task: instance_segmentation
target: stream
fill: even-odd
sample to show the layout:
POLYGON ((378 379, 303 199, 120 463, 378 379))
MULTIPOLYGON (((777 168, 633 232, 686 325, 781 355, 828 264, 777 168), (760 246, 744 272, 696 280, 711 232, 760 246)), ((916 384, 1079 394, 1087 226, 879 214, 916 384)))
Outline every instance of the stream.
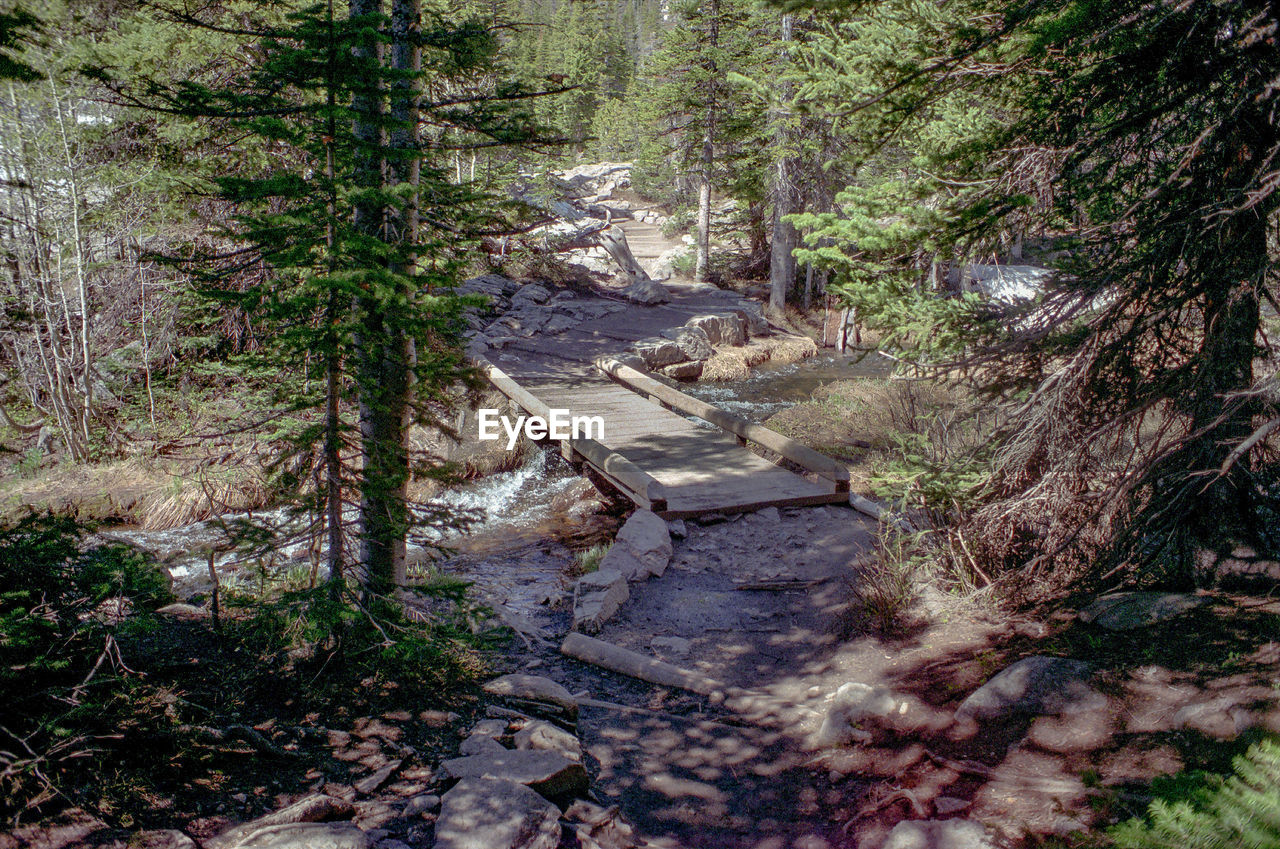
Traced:
MULTIPOLYGON (((431 561, 431 569, 472 581, 480 599, 521 616, 535 616, 543 599, 557 591, 566 550, 553 551, 551 546, 537 546, 548 537, 552 500, 569 490, 578 477, 554 450, 535 452, 522 467, 464 483, 434 500, 436 505, 478 517, 465 534, 436 534, 432 540, 450 551, 434 561, 423 548, 410 547, 410 561, 431 561), (518 576, 512 573, 513 562, 518 564, 518 576)), ((891 363, 873 355, 860 359, 832 354, 822 354, 804 361, 782 365, 763 364, 746 379, 734 382, 677 384, 683 392, 759 423, 780 411, 807 400, 820 385, 841 379, 882 377, 889 373, 891 363)), ((209 590, 208 549, 225 539, 223 525, 245 519, 286 530, 303 526, 302 518, 293 518, 282 508, 231 515, 161 531, 125 527, 103 531, 101 536, 147 550, 163 563, 173 579, 175 595, 183 599, 197 598, 209 590)), ((262 558, 247 558, 236 551, 215 554, 220 583, 250 588, 271 576, 301 585, 310 578, 308 542, 300 540, 275 547, 263 568, 262 558)))

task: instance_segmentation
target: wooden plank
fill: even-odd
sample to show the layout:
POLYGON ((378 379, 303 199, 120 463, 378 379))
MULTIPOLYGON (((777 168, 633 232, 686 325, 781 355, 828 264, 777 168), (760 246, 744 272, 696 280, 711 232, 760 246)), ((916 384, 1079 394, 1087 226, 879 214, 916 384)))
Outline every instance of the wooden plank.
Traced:
POLYGON ((663 401, 678 409, 697 416, 741 437, 756 442, 805 468, 833 481, 838 490, 848 492, 850 479, 848 469, 832 459, 776 432, 687 395, 612 359, 597 362, 599 368, 624 383, 663 401))
MULTIPOLYGON (((585 458, 636 501, 649 509, 660 510, 666 507, 666 496, 660 483, 624 457, 592 439, 581 438, 568 440, 572 449, 585 458)), ((479 358, 478 362, 481 367, 487 369, 489 379, 501 391, 531 414, 550 419, 550 412, 546 405, 528 392, 498 368, 483 358, 479 358)))

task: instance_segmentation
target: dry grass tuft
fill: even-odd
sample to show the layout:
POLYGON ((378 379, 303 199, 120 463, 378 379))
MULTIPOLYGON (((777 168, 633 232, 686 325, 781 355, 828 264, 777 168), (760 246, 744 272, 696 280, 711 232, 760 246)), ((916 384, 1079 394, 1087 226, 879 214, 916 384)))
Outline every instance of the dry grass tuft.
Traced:
POLYGON ((745 379, 750 373, 750 369, 765 362, 792 363, 814 356, 818 350, 814 341, 806 337, 775 334, 769 337, 753 339, 744 346, 721 348, 705 362, 701 379, 707 381, 729 381, 745 379))
POLYGON ((205 519, 222 512, 247 510, 264 506, 270 497, 264 477, 248 463, 199 471, 171 462, 130 459, 91 466, 64 464, 45 470, 38 479, 13 479, 0 484, 0 514, 11 519, 30 509, 73 515, 84 521, 119 521, 138 524, 148 529, 166 529, 205 519))
POLYGON ((933 413, 955 409, 966 401, 960 389, 925 381, 855 379, 838 381, 823 386, 814 392, 810 402, 794 406, 771 417, 766 425, 812 448, 844 461, 850 466, 854 490, 867 492, 871 473, 876 465, 890 457, 897 448, 898 434, 919 432, 933 413))

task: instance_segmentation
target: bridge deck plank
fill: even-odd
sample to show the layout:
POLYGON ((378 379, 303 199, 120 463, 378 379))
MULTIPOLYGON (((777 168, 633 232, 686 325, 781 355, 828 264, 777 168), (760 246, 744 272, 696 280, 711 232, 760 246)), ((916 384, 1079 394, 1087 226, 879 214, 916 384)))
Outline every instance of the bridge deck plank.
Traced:
POLYGON ((604 434, 597 440, 638 466, 662 484, 667 493, 667 516, 691 516, 709 512, 730 512, 776 506, 839 502, 848 498, 826 480, 812 481, 772 463, 740 445, 731 436, 670 411, 602 375, 589 363, 557 358, 553 363, 525 352, 515 352, 494 358, 495 364, 551 409, 567 409, 571 416, 600 416, 604 421, 604 434))

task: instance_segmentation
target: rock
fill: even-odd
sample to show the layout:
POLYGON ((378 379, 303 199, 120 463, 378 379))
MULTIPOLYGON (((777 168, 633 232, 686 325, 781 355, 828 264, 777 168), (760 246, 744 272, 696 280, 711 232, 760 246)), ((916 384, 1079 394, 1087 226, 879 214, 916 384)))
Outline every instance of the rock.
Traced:
POLYGON ((576 721, 578 713, 578 704, 563 686, 543 676, 516 673, 502 676, 487 683, 482 687, 486 692, 515 702, 522 706, 532 709, 542 708, 556 714, 561 714, 572 721, 576 721))
POLYGON ((667 520, 668 532, 674 537, 684 539, 688 534, 688 530, 684 521, 680 519, 667 520))
POLYGON ((440 815, 435 828, 435 849, 556 849, 561 838, 560 811, 556 806, 521 784, 508 780, 464 779, 443 796, 440 815))
MULTIPOLYGON (((650 272, 656 279, 668 279, 674 275, 676 264, 692 254, 690 247, 682 245, 665 250, 650 263, 650 272)), ((646 214, 643 220, 647 223, 654 223, 656 217, 651 214, 646 214)))
POLYGON ((695 380, 702 376, 704 368, 704 361, 700 360, 691 362, 680 363, 663 367, 659 370, 665 375, 677 380, 695 380))
POLYGON ((163 829, 137 832, 130 837, 127 843, 127 849, 199 849, 198 844, 190 837, 177 829, 163 829))
POLYGON ((354 783, 355 790, 364 795, 370 795, 382 787, 403 764, 403 760, 397 759, 389 762, 370 775, 354 783))
POLYGON ((693 644, 687 639, 674 636, 660 636, 652 639, 650 644, 652 649, 657 653, 665 656, 678 657, 686 657, 690 652, 693 644))
POLYGON ((632 349, 643 361, 647 369, 655 369, 664 366, 684 361, 686 356, 679 346, 670 340, 651 339, 637 342, 633 344, 632 349))
POLYGON ((994 842, 981 824, 967 820, 941 820, 904 821, 895 826, 880 849, 996 849, 994 842))
POLYGON ((701 328, 685 326, 662 331, 663 336, 675 342, 688 359, 698 361, 706 360, 714 354, 714 349, 706 333, 701 328))
POLYGON ((994 301, 1006 303, 1015 303, 1035 298, 1053 275, 1053 270, 1027 265, 968 264, 961 269, 954 269, 949 278, 959 277, 957 282, 960 291, 978 293, 994 301))
POLYGON ((753 302, 745 300, 739 300, 735 311, 745 323, 747 331, 750 336, 768 336, 770 331, 769 325, 759 305, 753 302))
POLYGON ((575 585, 573 629, 587 633, 596 633, 604 623, 613 617, 630 596, 627 579, 618 569, 602 568, 581 577, 575 585))
POLYGON ((441 808, 441 797, 434 794, 420 794, 409 799, 402 810, 401 816, 408 818, 413 818, 436 813, 441 808))
POLYGON ((516 281, 496 273, 490 273, 464 281, 458 289, 459 294, 484 294, 493 299, 501 299, 515 292, 521 288, 521 284, 516 281))
POLYGON ((1206 598, 1189 594, 1153 592, 1115 592, 1098 598, 1078 614, 1081 620, 1109 630, 1119 631, 1144 627, 1176 616, 1207 603, 1206 598))
POLYGON ((577 845, 585 849, 636 849, 650 844, 637 838, 634 828, 622 817, 619 806, 615 805, 605 808, 587 800, 576 800, 565 812, 564 819, 572 826, 577 838, 577 845))
POLYGON ((446 760, 441 765, 442 776, 454 779, 506 779, 529 787, 547 798, 583 793, 587 790, 589 782, 582 764, 570 760, 558 752, 543 750, 505 750, 446 760))
POLYGON ((709 314, 695 317, 686 322, 686 326, 703 330, 712 345, 742 346, 746 342, 746 320, 741 316, 736 314, 728 315, 709 314))
POLYGON ((399 840, 391 838, 386 838, 376 842, 373 849, 413 849, 409 845, 399 840))
POLYGON ((600 562, 600 570, 611 569, 618 571, 630 581, 644 580, 651 576, 661 576, 665 571, 673 552, 673 547, 665 521, 649 510, 637 510, 629 517, 620 530, 613 544, 600 562))
POLYGON ((469 736, 483 736, 495 740, 499 739, 506 734, 508 725, 505 720, 494 718, 490 718, 478 721, 469 732, 469 736))
POLYGON ((355 815, 356 809, 352 803, 331 795, 319 794, 306 797, 284 808, 229 830, 205 842, 206 849, 229 849, 240 844, 251 833, 270 826, 304 823, 318 823, 349 819, 355 815))
POLYGON ((777 507, 768 507, 755 513, 754 518, 762 522, 770 524, 775 524, 781 521, 781 516, 777 507))
POLYGON ((459 748, 460 755, 467 756, 500 753, 507 750, 502 744, 493 738, 482 734, 473 734, 462 742, 459 748))
POLYGON ((156 614, 186 621, 194 621, 208 618, 211 614, 209 609, 184 603, 173 603, 156 609, 156 614))
POLYGON ((511 303, 514 308, 518 308, 531 304, 538 305, 546 303, 551 297, 551 292, 540 284, 531 283, 523 286, 511 296, 511 303))
POLYGON ((645 373, 648 369, 646 361, 641 357, 634 354, 622 354, 612 357, 614 361, 620 364, 645 373))
POLYGON ((831 699, 815 742, 821 747, 846 745, 852 742, 869 742, 870 736, 867 730, 858 728, 858 723, 871 719, 882 719, 892 715, 899 709, 900 699, 888 689, 859 682, 848 682, 838 688, 831 699))
POLYGON ((550 723, 535 719, 524 726, 513 738, 517 750, 536 750, 556 752, 571 761, 580 762, 582 758, 581 744, 576 736, 550 723))
POLYGON ((238 849, 370 849, 372 843, 367 834, 351 822, 308 822, 304 823, 287 823, 266 826, 255 830, 234 846, 238 849))
POLYGON ((626 299, 641 305, 654 305, 670 302, 670 295, 668 291, 663 285, 652 280, 645 279, 643 280, 636 280, 628 285, 619 292, 626 299))
POLYGON ((1093 667, 1083 661, 1043 656, 1032 656, 1019 661, 998 674, 964 700, 956 710, 957 721, 996 720, 1019 714, 1056 715, 1068 711, 1094 710, 1106 705, 1106 698, 1086 684, 1093 667))
POLYGON ((557 334, 575 327, 579 322, 577 319, 568 315, 558 314, 551 317, 543 328, 544 333, 550 335, 557 334))
POLYGON ((940 796, 934 799, 934 805, 935 813, 940 816, 946 816, 960 811, 971 806, 971 802, 967 800, 955 797, 947 796, 940 796))

